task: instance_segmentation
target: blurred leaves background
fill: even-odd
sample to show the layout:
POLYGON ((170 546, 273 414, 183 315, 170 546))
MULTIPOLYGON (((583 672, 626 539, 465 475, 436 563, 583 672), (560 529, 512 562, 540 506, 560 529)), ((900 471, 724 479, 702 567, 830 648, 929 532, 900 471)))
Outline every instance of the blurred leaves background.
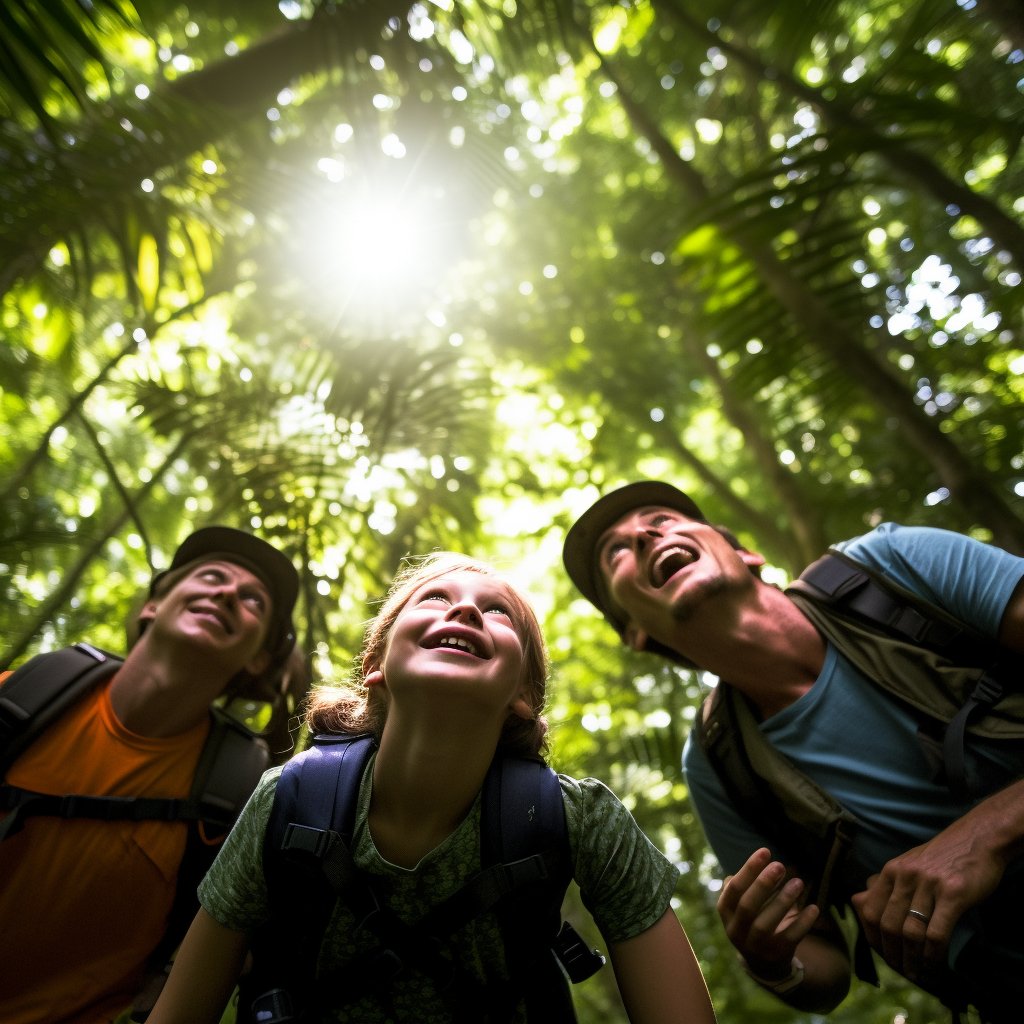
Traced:
MULTIPOLYGON (((216 521, 250 528, 282 547, 303 570, 299 640, 317 678, 344 678, 365 622, 401 557, 440 547, 468 550, 517 572, 544 618, 555 670, 551 701, 556 767, 605 779, 682 870, 678 910, 701 959, 722 1021, 811 1022, 760 991, 740 973, 713 910, 719 875, 688 802, 678 758, 704 683, 693 675, 623 650, 559 569, 563 531, 600 489, 639 475, 668 476, 766 555, 779 583, 835 541, 887 520, 951 527, 1024 552, 1024 345, 1021 336, 1024 32, 1019 4, 1008 0, 590 2, 219 2, 28 0, 0 8, 0 619, 4 666, 79 638, 118 650, 133 597, 193 527, 216 521)), ((860 985, 831 1019, 859 1024, 932 1024, 945 1016, 932 1001, 886 974, 880 992, 860 985)), ((576 989, 581 1022, 624 1020, 608 970, 576 989)))

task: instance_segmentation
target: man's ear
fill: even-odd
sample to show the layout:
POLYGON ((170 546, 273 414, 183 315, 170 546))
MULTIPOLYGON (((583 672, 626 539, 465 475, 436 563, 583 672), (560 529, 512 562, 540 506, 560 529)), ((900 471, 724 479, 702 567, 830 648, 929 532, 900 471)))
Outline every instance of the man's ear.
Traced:
POLYGON ((763 567, 766 563, 765 557, 758 552, 743 548, 738 550, 739 555, 746 565, 751 569, 763 567))
POLYGON ((383 672, 379 669, 373 669, 364 675, 364 684, 368 687, 385 684, 385 678, 383 672))
POLYGON ((622 634, 622 639, 625 645, 636 651, 643 651, 646 647, 649 637, 647 633, 634 623, 630 622, 625 627, 622 634))

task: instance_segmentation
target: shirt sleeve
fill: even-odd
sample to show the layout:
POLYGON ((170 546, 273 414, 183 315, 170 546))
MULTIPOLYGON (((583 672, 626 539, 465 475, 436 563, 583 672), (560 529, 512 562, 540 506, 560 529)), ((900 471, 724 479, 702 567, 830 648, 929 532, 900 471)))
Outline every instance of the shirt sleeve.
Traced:
POLYGON ((1024 575, 1024 560, 997 547, 955 532, 927 527, 908 527, 884 522, 870 533, 835 546, 853 558, 884 574, 988 636, 996 637, 1005 610, 1016 587, 1024 575))
POLYGON ((264 837, 281 768, 276 766, 264 774, 199 887, 198 893, 201 906, 222 926, 237 931, 251 931, 269 920, 269 908, 262 859, 264 837))
POLYGON ((669 906, 678 878, 678 870, 648 839, 625 807, 605 785, 595 779, 576 780, 560 774, 574 866, 574 876, 579 885, 584 904, 593 917, 606 942, 617 942, 636 936, 657 922, 669 906))

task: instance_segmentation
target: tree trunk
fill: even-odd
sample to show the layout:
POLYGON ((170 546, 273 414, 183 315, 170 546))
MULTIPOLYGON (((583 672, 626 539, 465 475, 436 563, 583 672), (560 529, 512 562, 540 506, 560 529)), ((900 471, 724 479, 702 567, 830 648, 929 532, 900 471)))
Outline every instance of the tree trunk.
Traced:
MULTIPOLYGON (((915 403, 901 381, 864 346, 861 336, 842 323, 814 291, 808 288, 768 246, 749 236, 740 226, 722 227, 722 234, 735 244, 756 268, 761 279, 803 331, 810 342, 823 351, 890 416, 898 421, 904 439, 932 465, 944 485, 976 522, 990 530, 996 543, 1008 550, 1024 554, 1024 523, 1015 515, 1000 490, 915 403)), ((625 87, 608 61, 593 48, 605 73, 618 89, 617 94, 635 129, 647 138, 670 178, 675 179, 692 206, 710 203, 713 194, 701 175, 677 153, 674 147, 625 87)))
POLYGON ((766 435, 759 420, 723 374, 716 360, 710 356, 701 344, 693 344, 693 354, 704 364, 706 374, 715 384, 721 397, 724 414, 743 436, 749 452, 770 484, 781 506, 784 520, 792 531, 792 535, 786 534, 790 559, 790 570, 798 572, 824 552, 829 543, 815 520, 810 520, 807 515, 808 501, 800 492, 793 475, 780 461, 772 439, 766 435))

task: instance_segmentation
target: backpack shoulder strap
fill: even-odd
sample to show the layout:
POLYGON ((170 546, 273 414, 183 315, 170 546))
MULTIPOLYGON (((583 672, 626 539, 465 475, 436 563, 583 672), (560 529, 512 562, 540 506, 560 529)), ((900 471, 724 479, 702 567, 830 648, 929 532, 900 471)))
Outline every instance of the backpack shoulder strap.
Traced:
POLYGON ((0 688, 0 776, 4 773, 17 758, 44 730, 55 719, 96 684, 112 676, 123 663, 123 659, 85 643, 81 642, 61 650, 37 655, 13 672, 0 688))
POLYGON ((797 859, 810 884, 809 901, 823 905, 840 903, 857 882, 845 874, 850 870, 846 857, 857 826, 856 819, 834 798, 801 771, 764 736, 748 700, 731 685, 721 682, 707 699, 697 720, 697 738, 737 811, 797 859))
POLYGON ((192 921, 198 908, 197 887, 210 867, 220 847, 220 843, 235 821, 270 763, 269 749, 262 739, 216 708, 211 708, 211 729, 200 756, 188 802, 190 823, 184 853, 177 872, 175 892, 164 935, 150 958, 150 963, 157 968, 163 967, 176 949, 192 921))
POLYGON ((335 836, 350 845, 353 831, 360 784, 369 759, 377 744, 369 735, 315 736, 312 747, 286 762, 279 778, 264 844, 264 863, 267 870, 267 858, 276 859, 282 852, 291 859, 307 853, 320 856, 335 836))
POLYGON ((298 1015, 300 1007, 309 1011, 319 996, 315 978, 320 945, 337 897, 323 871, 323 860, 337 844, 351 844, 361 781, 377 742, 369 735, 317 735, 311 747, 286 762, 279 777, 264 839, 262 854, 270 914, 268 924, 257 931, 252 940, 253 969, 240 987, 239 1020, 265 1019, 260 1014, 298 1015))
MULTIPOLYGON (((708 697, 696 719, 695 735, 737 811, 798 860, 796 866, 808 885, 807 901, 826 907, 842 908, 851 893, 861 890, 866 880, 853 866, 848 855, 858 826, 857 819, 829 794, 795 766, 762 734, 753 710, 746 698, 729 684, 721 681, 708 697)), ((862 929, 858 926, 854 952, 854 971, 860 979, 877 986, 878 978, 862 929)))
POLYGON ((787 589, 822 604, 833 606, 847 614, 872 624, 905 641, 943 653, 953 661, 980 663, 992 660, 994 642, 941 608, 909 590, 883 574, 876 572, 837 549, 830 550, 811 565, 787 589))
POLYGON ((562 921, 561 906, 573 872, 563 798, 557 775, 539 759, 497 756, 485 780, 481 808, 481 878, 500 870, 508 878, 508 893, 515 892, 515 899, 506 899, 497 906, 510 975, 522 991, 528 1021, 576 1021, 575 1011, 568 981, 579 982, 594 975, 606 961, 600 953, 589 948, 571 925, 562 921))
POLYGON ((920 718, 922 740, 929 748, 937 744, 925 736, 941 737, 941 762, 949 787, 961 797, 970 795, 966 764, 967 733, 998 740, 1024 739, 1024 661, 944 610, 834 549, 810 566, 786 593, 834 646, 866 676, 907 706, 920 718))
POLYGON ((198 819, 203 823, 207 840, 214 840, 229 831, 265 771, 271 766, 269 747, 261 738, 218 708, 211 708, 212 725, 198 762, 189 799, 196 806, 198 819))

